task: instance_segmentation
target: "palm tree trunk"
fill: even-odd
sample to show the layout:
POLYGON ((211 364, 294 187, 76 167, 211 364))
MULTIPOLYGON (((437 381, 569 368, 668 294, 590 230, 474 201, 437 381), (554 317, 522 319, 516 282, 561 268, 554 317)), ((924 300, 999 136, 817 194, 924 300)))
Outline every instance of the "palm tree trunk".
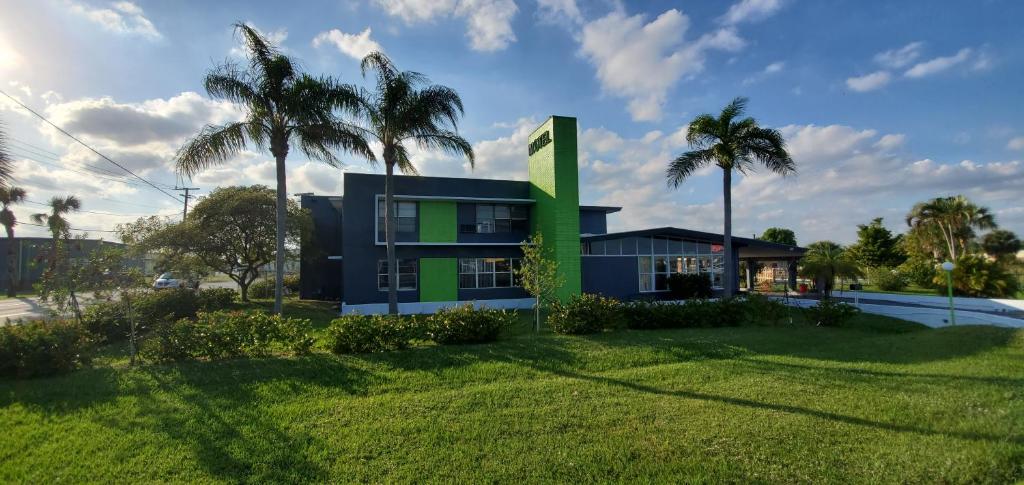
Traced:
POLYGON ((395 244, 396 234, 394 207, 394 189, 393 185, 394 165, 390 160, 385 160, 386 169, 385 188, 385 223, 388 283, 388 313, 394 315, 398 315, 398 280, 397 261, 395 244))
POLYGON ((8 239, 7 264, 8 283, 7 294, 8 297, 15 297, 17 293, 15 273, 15 244, 13 227, 6 227, 6 231, 8 239))
POLYGON ((276 244, 275 267, 275 296, 273 312, 280 316, 283 311, 283 281, 285 262, 285 245, 287 198, 285 164, 286 150, 276 150, 276 176, 277 180, 276 201, 276 244))
POLYGON ((723 297, 727 298, 732 296, 734 292, 734 284, 735 270, 733 266, 732 226, 731 219, 731 169, 723 169, 723 187, 724 209, 724 256, 725 260, 723 278, 723 297))

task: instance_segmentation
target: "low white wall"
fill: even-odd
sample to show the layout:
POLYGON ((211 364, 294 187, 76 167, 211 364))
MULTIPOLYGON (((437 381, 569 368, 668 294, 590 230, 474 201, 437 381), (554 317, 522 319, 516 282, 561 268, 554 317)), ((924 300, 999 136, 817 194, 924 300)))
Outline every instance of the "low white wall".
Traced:
MULTIPOLYGON (((857 305, 862 311, 919 323, 935 328, 940 327, 951 326, 948 309, 890 305, 868 304, 861 303, 857 305)), ((955 313, 957 325, 990 325, 1015 328, 1024 328, 1024 319, 1020 319, 997 315, 957 309, 955 313)), ((790 306, 805 307, 817 305, 817 300, 797 299, 789 299, 790 306)))
MULTIPOLYGON (((534 301, 531 297, 521 299, 506 299, 436 302, 417 302, 399 303, 398 308, 400 314, 422 314, 433 313, 442 308, 472 304, 477 308, 510 309, 532 309, 534 301)), ((385 303, 377 304, 370 304, 348 305, 343 303, 341 307, 341 314, 348 314, 357 313, 366 315, 377 314, 387 314, 389 305, 385 303)))
MULTIPOLYGON (((920 305, 942 308, 948 308, 948 297, 934 295, 911 295, 854 291, 833 292, 834 296, 850 298, 858 297, 864 299, 887 301, 920 305)), ((1024 300, 959 297, 954 297, 954 305, 957 309, 981 311, 1003 311, 1007 312, 1024 311, 1024 300)))

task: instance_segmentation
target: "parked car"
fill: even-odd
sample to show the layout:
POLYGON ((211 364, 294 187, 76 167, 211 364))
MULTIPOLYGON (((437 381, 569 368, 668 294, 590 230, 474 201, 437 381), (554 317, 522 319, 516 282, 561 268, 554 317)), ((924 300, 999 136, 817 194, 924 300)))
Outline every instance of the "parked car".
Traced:
POLYGON ((172 273, 167 272, 160 275, 153 283, 153 288, 157 290, 171 288, 188 288, 197 289, 200 281, 186 277, 178 277, 172 273))

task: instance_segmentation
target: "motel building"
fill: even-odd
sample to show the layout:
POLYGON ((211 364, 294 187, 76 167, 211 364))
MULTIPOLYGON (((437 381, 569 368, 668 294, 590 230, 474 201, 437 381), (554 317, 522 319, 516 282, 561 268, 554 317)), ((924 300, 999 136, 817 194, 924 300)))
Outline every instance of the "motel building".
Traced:
MULTIPOLYGON (((531 233, 540 232, 556 261, 564 283, 557 295, 563 300, 582 292, 623 299, 669 299, 667 279, 671 273, 706 273, 717 290, 722 287, 725 265, 768 263, 786 268, 791 287, 795 281, 796 262, 805 251, 801 248, 734 236, 735 259, 725 261, 722 235, 669 227, 607 233, 607 219, 622 208, 579 205, 576 118, 551 116, 530 135, 528 148, 529 181, 407 176, 394 176, 397 221, 398 295, 400 313, 423 313, 465 302, 499 308, 531 308, 533 300, 518 284, 514 272, 523 256, 519 246, 531 233)), ((301 195, 301 206, 311 211, 314 222, 311 240, 303 241, 301 259, 301 294, 302 298, 340 301, 342 313, 386 313, 388 283, 384 226, 384 175, 345 173, 342 196, 301 195)))

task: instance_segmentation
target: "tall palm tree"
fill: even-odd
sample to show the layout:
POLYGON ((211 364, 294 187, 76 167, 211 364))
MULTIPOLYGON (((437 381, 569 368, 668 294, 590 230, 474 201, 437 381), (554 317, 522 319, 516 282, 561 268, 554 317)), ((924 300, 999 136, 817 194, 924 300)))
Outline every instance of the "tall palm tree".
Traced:
POLYGON ((395 253, 396 230, 393 175, 396 167, 404 174, 416 175, 418 172, 410 159, 407 144, 413 144, 424 149, 437 150, 466 157, 472 167, 475 159, 471 144, 457 133, 457 121, 464 113, 462 101, 455 91, 445 86, 429 85, 427 77, 417 72, 401 71, 381 52, 372 52, 362 60, 361 67, 364 77, 370 70, 377 76, 374 92, 360 91, 361 113, 367 132, 381 144, 385 171, 385 227, 387 255, 389 313, 397 314, 397 261, 395 253))
POLYGON ((315 77, 299 71, 294 60, 279 52, 277 48, 252 27, 239 23, 234 26, 247 47, 248 67, 242 71, 234 63, 226 63, 211 70, 205 78, 205 89, 211 97, 232 101, 246 112, 245 120, 218 126, 209 125, 179 150, 176 156, 177 169, 181 173, 190 176, 208 167, 225 163, 248 145, 262 150, 268 147, 276 162, 276 226, 275 295, 274 312, 281 314, 285 248, 287 201, 286 178, 286 159, 293 144, 309 158, 319 160, 333 166, 340 164, 335 151, 348 151, 372 160, 374 156, 360 129, 339 120, 335 111, 355 112, 359 107, 356 89, 328 77, 315 77))
POLYGON ((26 196, 26 191, 22 188, 10 186, 12 187, 0 187, 0 224, 5 228, 8 241, 7 266, 8 281, 7 290, 7 294, 10 298, 16 296, 15 259, 14 228, 17 223, 17 219, 11 208, 12 206, 23 202, 26 196))
POLYGON ((724 296, 731 296, 735 289, 735 270, 733 266, 731 181, 734 168, 742 174, 755 170, 757 163, 782 176, 795 173, 797 167, 787 151, 785 141, 779 131, 760 127, 755 119, 749 117, 740 119, 746 110, 747 98, 737 97, 721 111, 718 117, 708 114, 699 115, 690 122, 686 140, 693 149, 680 155, 670 163, 667 172, 669 186, 677 187, 700 168, 714 164, 723 170, 725 272, 724 277, 724 296))
POLYGON ((852 254, 840 245, 830 241, 819 241, 808 245, 808 250, 800 261, 801 273, 807 277, 814 278, 824 298, 828 298, 831 294, 834 284, 835 278, 840 277, 858 278, 864 275, 852 254))
POLYGON ((947 255, 954 261, 966 251, 968 242, 975 236, 974 229, 994 229, 996 225, 994 217, 988 208, 976 205, 962 195, 946 197, 940 197, 916 204, 907 216, 906 221, 911 228, 922 230, 929 234, 939 233, 947 251, 947 255))
POLYGON ((81 210, 81 201, 73 195, 63 197, 57 196, 52 197, 48 204, 50 211, 49 213, 38 213, 31 215, 31 220, 37 224, 45 224, 51 232, 52 238, 52 252, 50 256, 50 268, 53 269, 56 265, 61 242, 70 238, 70 225, 65 215, 81 210))
POLYGON ((4 187, 8 185, 13 176, 13 161, 7 149, 7 144, 6 135, 3 129, 2 123, 0 123, 0 187, 4 187))

